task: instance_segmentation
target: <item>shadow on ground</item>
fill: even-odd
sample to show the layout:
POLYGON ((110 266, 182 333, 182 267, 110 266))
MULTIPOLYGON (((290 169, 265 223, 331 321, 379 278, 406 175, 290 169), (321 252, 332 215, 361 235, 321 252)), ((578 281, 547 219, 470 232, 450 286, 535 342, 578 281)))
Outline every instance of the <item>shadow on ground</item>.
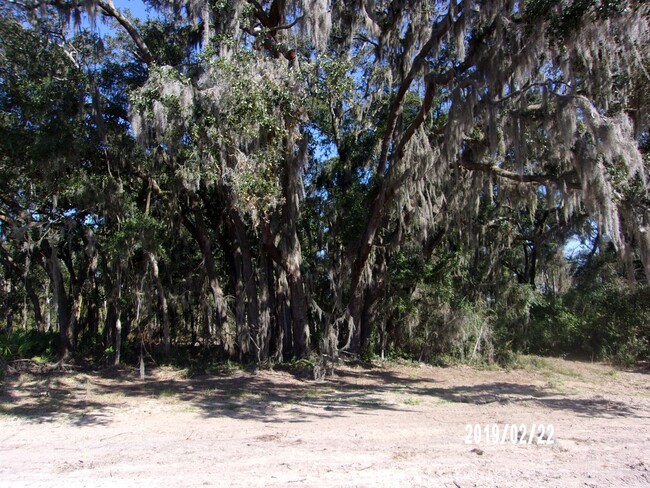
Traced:
POLYGON ((623 402, 597 397, 588 398, 577 395, 564 395, 547 388, 511 382, 488 382, 470 385, 448 386, 434 380, 408 377, 389 369, 361 369, 341 368, 334 377, 321 382, 299 380, 287 372, 246 372, 238 370, 225 371, 221 374, 184 378, 178 372, 171 380, 157 374, 150 379, 140 380, 134 372, 123 369, 86 373, 50 373, 7 378, 0 388, 0 413, 36 422, 66 421, 78 426, 110 424, 115 409, 138 406, 150 398, 185 405, 206 417, 225 417, 266 422, 309 422, 312 418, 357 415, 371 415, 379 410, 408 411, 416 405, 428 402, 468 404, 478 406, 495 403, 512 405, 544 407, 553 410, 561 410, 588 417, 647 417, 647 413, 639 412, 623 402))

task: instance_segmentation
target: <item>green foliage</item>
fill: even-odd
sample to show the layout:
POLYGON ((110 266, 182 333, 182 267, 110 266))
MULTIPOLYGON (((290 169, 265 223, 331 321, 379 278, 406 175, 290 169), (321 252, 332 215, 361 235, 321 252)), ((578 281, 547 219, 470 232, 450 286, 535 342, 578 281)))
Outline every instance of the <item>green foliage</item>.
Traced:
POLYGON ((538 302, 531 308, 530 328, 528 332, 527 352, 546 354, 579 353, 598 359, 612 360, 627 365, 636 362, 650 359, 650 285, 631 282, 617 273, 613 254, 603 251, 581 265, 576 275, 577 285, 560 295, 553 294, 539 295, 538 302))
POLYGON ((625 3, 617 0, 570 0, 565 2, 560 0, 527 0, 524 4, 523 9, 525 18, 530 22, 538 23, 545 19, 549 21, 549 34, 558 42, 575 34, 585 22, 596 20, 603 20, 615 15, 619 15, 625 11, 626 7, 625 3))
POLYGON ((192 48, 194 48, 200 43, 200 30, 196 24, 185 25, 179 28, 172 22, 159 19, 155 19, 142 23, 142 35, 143 39, 148 46, 154 58, 162 65, 177 66, 189 61, 192 56, 192 48))
POLYGON ((541 298, 531 311, 530 325, 527 334, 527 352, 542 354, 558 354, 583 350, 583 336, 588 323, 566 303, 566 298, 550 296, 541 298))
POLYGON ((58 334, 51 332, 41 332, 34 329, 31 329, 26 332, 22 330, 9 333, 5 331, 0 332, 0 355, 4 360, 25 359, 31 359, 36 357, 48 360, 52 360, 55 356, 57 350, 58 334))
MULTIPOLYGON (((45 42, 35 33, 26 29, 13 20, 2 18, 0 22, 0 176, 2 180, 0 190, 6 195, 12 192, 5 187, 17 185, 29 178, 33 182, 43 183, 43 176, 50 177, 64 174, 71 157, 78 156, 83 148, 76 139, 85 132, 83 93, 85 78, 56 44, 45 42)), ((60 180, 52 178, 47 182, 51 192, 60 180)))
MULTIPOLYGON (((648 357, 649 288, 623 280, 602 248, 586 257, 571 274, 560 250, 570 234, 583 229, 586 209, 621 227, 621 240, 630 238, 634 262, 650 205, 643 175, 631 175, 624 151, 606 146, 618 138, 648 154, 650 144, 643 118, 633 121, 640 136, 627 134, 626 115, 642 113, 646 83, 633 80, 649 53, 643 45, 617 38, 618 18, 640 4, 599 0, 526 0, 456 13, 438 17, 445 4, 409 3, 380 12, 373 30, 361 25, 357 3, 330 12, 336 33, 291 2, 276 11, 277 2, 235 2, 216 0, 178 12, 151 1, 152 20, 130 20, 156 61, 144 63, 137 36, 119 27, 108 35, 83 31, 72 33, 54 13, 60 1, 26 23, 27 14, 0 18, 0 278, 3 319, 10 325, 22 311, 30 328, 38 309, 60 301, 61 329, 71 326, 77 353, 106 358, 114 355, 116 317, 123 325, 122 360, 135 361, 144 336, 157 348, 166 325, 173 344, 192 355, 244 357, 260 350, 260 362, 296 347, 308 307, 311 343, 345 342, 347 313, 359 303, 363 319, 350 337, 371 361, 382 353, 443 364, 500 362, 511 365, 519 351, 546 354, 578 352, 628 363, 648 357), (613 37, 597 47, 591 26, 613 37), (449 34, 423 42, 433 33, 450 21, 449 34), (599 180, 589 174, 607 164, 599 180), (568 279, 555 286, 554 272, 568 279)), ((3 336, 0 346, 5 357, 49 357, 51 341, 33 330, 3 336)), ((293 364, 302 370, 319 365, 317 355, 293 364)), ((25 11, 18 2, 2 9, 3 14, 25 11)))
POLYGON ((608 282, 594 284, 572 292, 570 298, 577 313, 579 313, 584 326, 581 331, 583 347, 597 358, 610 359, 628 364, 634 361, 650 359, 650 286, 634 286, 622 279, 616 279, 608 282))

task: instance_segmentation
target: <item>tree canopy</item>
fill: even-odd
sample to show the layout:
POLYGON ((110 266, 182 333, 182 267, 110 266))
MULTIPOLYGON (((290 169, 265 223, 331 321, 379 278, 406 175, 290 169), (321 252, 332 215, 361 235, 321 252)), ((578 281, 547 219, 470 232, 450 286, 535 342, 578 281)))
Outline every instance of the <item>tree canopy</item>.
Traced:
POLYGON ((317 350, 331 357, 345 351, 371 355, 415 349, 421 357, 446 353, 471 357, 516 348, 599 350, 607 337, 634 337, 636 353, 650 354, 649 310, 641 306, 624 328, 580 323, 580 293, 646 293, 650 277, 650 203, 646 186, 649 160, 650 6, 642 1, 567 0, 337 1, 309 0, 145 0, 154 15, 137 19, 108 0, 17 0, 0 8, 0 235, 4 317, 9 331, 19 315, 24 329, 58 331, 61 356, 84 351, 119 362, 123 350, 134 352, 155 343, 167 354, 174 346, 254 362, 304 357, 317 350), (581 249, 579 259, 569 260, 567 246, 581 249))

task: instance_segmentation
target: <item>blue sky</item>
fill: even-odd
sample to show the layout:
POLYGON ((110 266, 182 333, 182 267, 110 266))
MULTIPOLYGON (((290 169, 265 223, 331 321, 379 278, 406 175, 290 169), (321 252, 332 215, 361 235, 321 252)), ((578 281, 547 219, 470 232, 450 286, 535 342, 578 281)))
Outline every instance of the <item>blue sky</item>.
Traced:
MULTIPOLYGON (((125 13, 129 11, 135 18, 146 19, 153 16, 152 13, 147 11, 147 7, 142 0, 113 0, 113 4, 120 12, 125 13)), ((99 33, 102 35, 110 34, 113 30, 110 26, 99 19, 98 20, 95 26, 99 33)), ((82 25, 85 27, 90 27, 90 22, 87 16, 84 15, 82 25)))
POLYGON ((135 16, 143 19, 148 17, 149 15, 144 4, 142 0, 114 0, 115 7, 122 11, 127 9, 135 16))

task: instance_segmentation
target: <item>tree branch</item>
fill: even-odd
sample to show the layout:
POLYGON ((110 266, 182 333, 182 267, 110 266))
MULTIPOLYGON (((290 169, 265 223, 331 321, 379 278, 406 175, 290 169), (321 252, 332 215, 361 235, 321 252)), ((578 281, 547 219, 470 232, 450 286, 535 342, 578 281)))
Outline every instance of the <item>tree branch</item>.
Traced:
POLYGON ((149 64, 153 63, 155 60, 149 48, 131 22, 125 17, 115 7, 112 0, 98 0, 97 3, 104 11, 107 15, 116 19, 124 28, 128 33, 138 48, 139 52, 139 57, 144 63, 149 64))
POLYGON ((432 49, 438 44, 443 37, 451 28, 453 20, 451 15, 447 15, 440 22, 433 27, 432 32, 429 38, 415 57, 407 75, 401 84, 391 107, 387 121, 386 131, 382 141, 380 157, 378 163, 378 175, 382 175, 385 173, 388 156, 389 147, 396 127, 398 118, 402 110, 404 99, 417 73, 418 73, 432 49))
POLYGON ((491 165, 471 162, 464 159, 460 159, 458 165, 471 171, 481 171, 490 173, 498 177, 526 184, 552 184, 558 187, 562 187, 564 182, 568 188, 575 189, 581 189, 580 184, 574 179, 577 175, 575 171, 569 171, 557 177, 549 175, 524 175, 501 168, 494 164, 491 165))

